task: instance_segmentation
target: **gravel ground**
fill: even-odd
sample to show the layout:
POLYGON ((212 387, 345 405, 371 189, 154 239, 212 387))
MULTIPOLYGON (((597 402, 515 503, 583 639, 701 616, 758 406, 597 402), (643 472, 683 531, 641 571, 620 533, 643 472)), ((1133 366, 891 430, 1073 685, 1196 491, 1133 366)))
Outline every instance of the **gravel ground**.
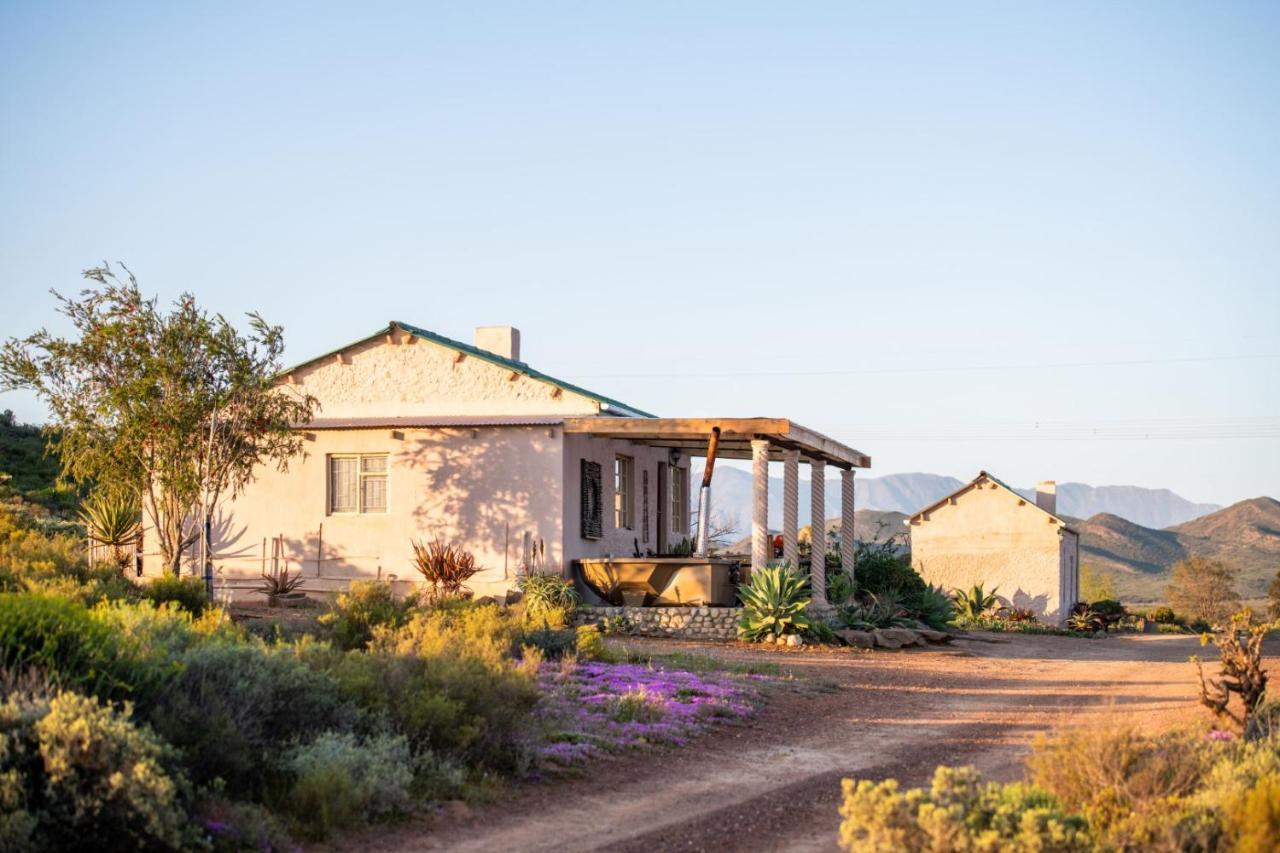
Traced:
POLYGON ((1195 673, 1187 656, 1202 652, 1196 636, 1122 635, 1096 640, 1027 635, 974 634, 949 646, 893 652, 819 648, 785 649, 673 641, 628 641, 628 646, 660 653, 683 650, 730 660, 777 662, 795 678, 770 690, 765 708, 750 723, 722 729, 684 748, 631 753, 597 762, 579 777, 513 787, 498 802, 334 840, 332 849, 502 851, 834 851, 841 778, 897 778, 911 786, 926 782, 938 764, 971 764, 998 780, 1016 779, 1032 736, 1053 727, 1132 718, 1151 730, 1203 718, 1196 701, 1195 673))

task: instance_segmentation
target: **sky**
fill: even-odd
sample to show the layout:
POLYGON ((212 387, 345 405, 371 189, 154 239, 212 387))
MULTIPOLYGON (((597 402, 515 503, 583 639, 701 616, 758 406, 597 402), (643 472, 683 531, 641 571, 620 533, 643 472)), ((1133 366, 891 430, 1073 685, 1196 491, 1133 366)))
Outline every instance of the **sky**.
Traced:
MULTIPOLYGON (((347 3, 2 3, 0 13, 0 339, 65 328, 48 290, 79 291, 80 271, 106 260, 128 264, 145 290, 169 301, 184 292, 229 317, 256 310, 285 327, 289 361, 302 361, 400 320, 468 341, 476 325, 515 324, 530 365, 663 416, 787 416, 873 456, 871 476, 919 470, 969 479, 981 468, 1020 485, 1042 479, 1171 488, 1191 500, 1225 503, 1280 489, 1280 3, 347 3)), ((27 392, 0 393, 21 421, 42 422, 46 410, 27 392)))

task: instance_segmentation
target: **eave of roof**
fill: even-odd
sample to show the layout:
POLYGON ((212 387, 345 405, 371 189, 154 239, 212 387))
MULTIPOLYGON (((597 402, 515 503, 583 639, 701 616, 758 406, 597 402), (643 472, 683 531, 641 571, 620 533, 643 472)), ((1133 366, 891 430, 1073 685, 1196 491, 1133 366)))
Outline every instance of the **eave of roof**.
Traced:
POLYGON ((565 416, 557 415, 463 415, 459 416, 403 416, 381 417, 318 418, 295 427, 300 430, 347 430, 370 429, 476 427, 511 426, 556 426, 564 424, 565 416))
POLYGON ((985 471, 980 471, 979 475, 969 482, 938 500, 904 519, 903 523, 909 525, 914 522, 922 520, 924 516, 945 505, 955 498, 972 489, 982 481, 987 480, 998 485, 1020 500, 1056 521, 1067 533, 1078 534, 1064 518, 1046 510, 1033 500, 1029 500, 1006 483, 985 471))
POLYGON ((620 416, 650 418, 654 415, 616 400, 545 374, 532 368, 525 362, 513 360, 479 348, 400 321, 391 321, 386 328, 360 339, 295 365, 281 372, 281 377, 384 335, 393 333, 397 328, 418 338, 429 341, 501 367, 524 374, 534 379, 548 383, 568 392, 599 402, 603 410, 620 416))

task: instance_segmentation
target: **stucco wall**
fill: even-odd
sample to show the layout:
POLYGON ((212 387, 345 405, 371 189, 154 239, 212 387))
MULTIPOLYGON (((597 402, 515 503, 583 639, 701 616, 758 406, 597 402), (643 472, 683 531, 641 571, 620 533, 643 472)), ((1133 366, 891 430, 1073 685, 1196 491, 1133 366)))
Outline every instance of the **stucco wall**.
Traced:
MULTIPOLYGON (((641 551, 658 550, 658 501, 667 499, 658 491, 658 463, 670 462, 667 448, 651 447, 623 440, 614 440, 579 434, 565 435, 564 456, 564 539, 566 560, 605 556, 628 556, 634 553, 634 540, 639 539, 641 551), (602 471, 603 538, 596 540, 583 538, 581 518, 581 462, 584 458, 599 463, 602 471), (635 459, 634 529, 620 530, 615 526, 614 503, 614 460, 619 453, 635 459), (649 478, 649 529, 647 542, 644 533, 643 482, 646 470, 649 478)), ((668 510, 665 515, 669 524, 668 545, 673 546, 687 535, 688 521, 681 527, 668 510)), ((687 454, 680 459, 679 468, 688 470, 688 458, 687 454)))
POLYGON ((344 352, 342 362, 337 355, 294 372, 293 378, 301 389, 315 396, 321 403, 320 416, 325 418, 432 415, 596 414, 599 407, 595 401, 521 374, 513 380, 511 370, 469 355, 459 359, 459 351, 403 334, 400 343, 388 343, 383 336, 344 352))
MULTIPOLYGON (((461 429, 405 429, 397 439, 389 429, 319 430, 307 444, 308 458, 293 461, 287 473, 263 469, 240 497, 226 505, 214 531, 214 566, 240 587, 250 586, 260 575, 264 537, 270 557, 272 537, 283 536, 291 570, 302 569, 311 590, 341 589, 353 578, 415 580, 410 539, 429 540, 437 535, 471 551, 484 570, 470 583, 477 595, 500 594, 513 583, 525 532, 545 542, 548 566, 559 569, 563 559, 562 507, 563 435, 558 426, 461 429), (385 514, 327 515, 327 459, 330 453, 388 453, 388 510, 385 514), (323 557, 318 554, 323 531, 323 557)), ((159 560, 152 554, 147 561, 147 573, 159 572, 159 560)))
POLYGON ((1049 621, 1062 621, 1069 613, 1069 603, 1064 610, 1064 586, 1061 568, 1064 558, 1060 535, 1061 527, 1039 509, 993 483, 987 482, 958 496, 954 504, 945 504, 929 513, 926 520, 912 522, 910 529, 912 563, 926 581, 949 589, 982 583, 988 591, 996 587, 1001 598, 1020 608, 1030 608, 1049 621))

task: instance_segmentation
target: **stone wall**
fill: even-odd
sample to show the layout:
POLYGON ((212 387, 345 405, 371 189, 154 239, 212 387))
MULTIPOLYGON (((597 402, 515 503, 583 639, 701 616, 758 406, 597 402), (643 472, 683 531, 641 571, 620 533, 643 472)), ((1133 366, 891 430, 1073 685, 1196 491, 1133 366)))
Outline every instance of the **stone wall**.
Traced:
POLYGON ((687 639, 731 640, 736 638, 738 623, 742 614, 742 607, 582 607, 577 610, 578 624, 598 624, 612 621, 620 617, 624 620, 624 632, 639 636, 668 637, 687 639))

